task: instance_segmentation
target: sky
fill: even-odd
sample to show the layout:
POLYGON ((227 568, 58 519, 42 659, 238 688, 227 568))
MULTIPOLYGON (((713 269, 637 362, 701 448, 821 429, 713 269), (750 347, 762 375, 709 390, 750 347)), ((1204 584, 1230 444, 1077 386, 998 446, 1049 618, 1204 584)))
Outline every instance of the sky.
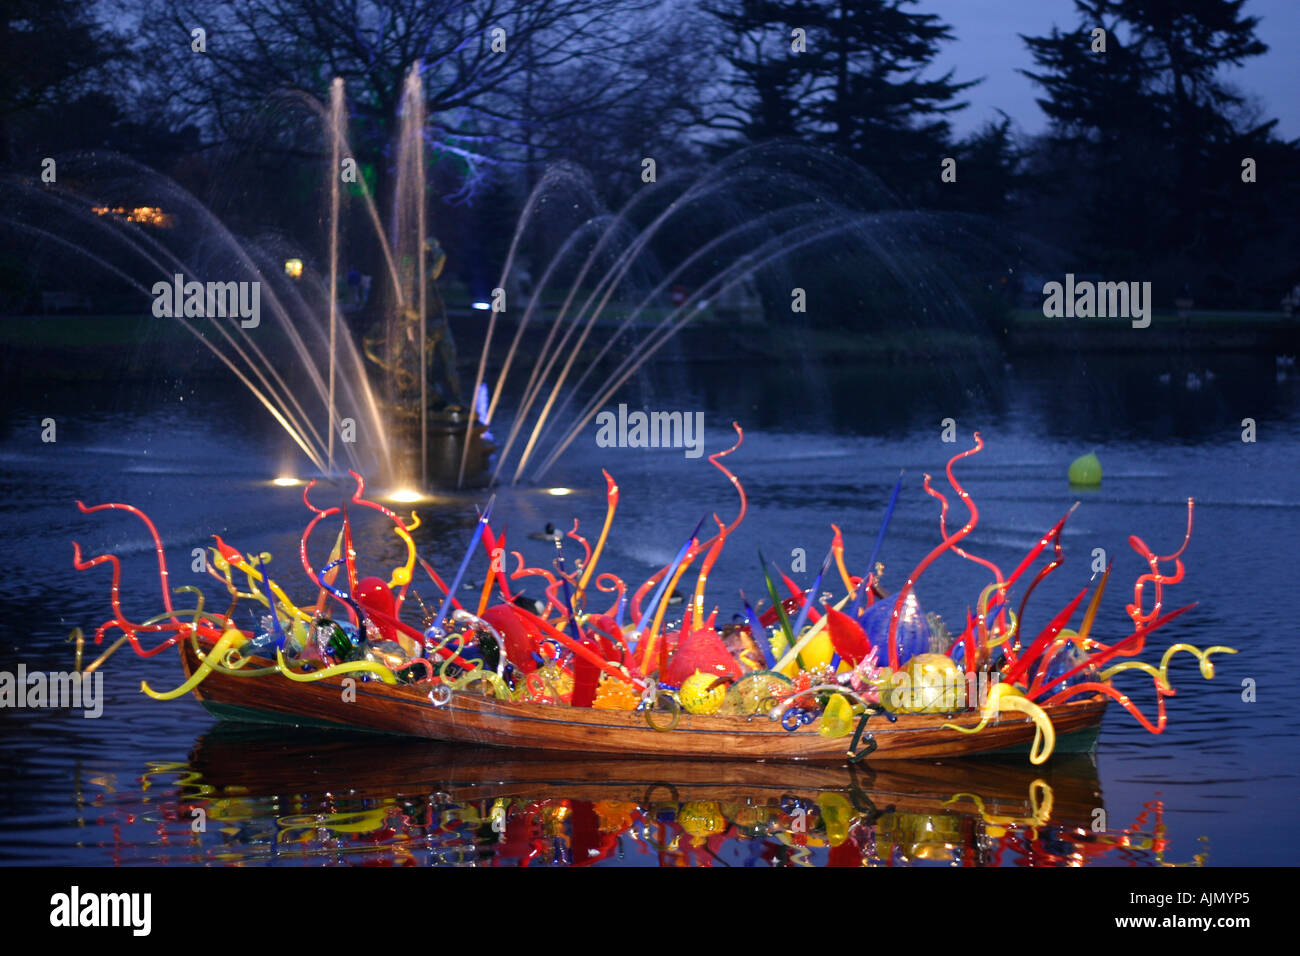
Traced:
MULTIPOLYGON (((1038 87, 1016 70, 1033 68, 1033 61, 1019 35, 1049 35, 1053 24, 1065 29, 1078 23, 1073 0, 922 0, 911 10, 936 14, 953 27, 954 41, 946 45, 934 65, 938 74, 955 68, 955 80, 986 79, 962 95, 971 107, 949 117, 958 135, 965 135, 997 117, 998 107, 1010 115, 1018 129, 1027 134, 1043 132, 1047 119, 1037 105, 1038 87)), ((1247 0, 1243 14, 1261 18, 1255 32, 1270 50, 1240 68, 1228 70, 1223 78, 1249 96, 1257 97, 1266 117, 1279 119, 1276 134, 1285 140, 1300 138, 1300 0, 1247 0)))

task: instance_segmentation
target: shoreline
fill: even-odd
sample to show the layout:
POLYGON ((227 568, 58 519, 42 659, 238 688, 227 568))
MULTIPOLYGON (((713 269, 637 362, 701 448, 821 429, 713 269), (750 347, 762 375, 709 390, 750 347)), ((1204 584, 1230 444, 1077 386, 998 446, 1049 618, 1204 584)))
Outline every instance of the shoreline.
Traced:
MULTIPOLYGON (((1157 314, 1148 328, 1135 329, 1125 320, 1053 320, 1021 312, 1009 314, 998 333, 949 329, 897 330, 879 334, 801 327, 779 328, 753 323, 728 324, 712 318, 682 329, 651 359, 651 363, 696 364, 783 361, 806 357, 831 366, 869 361, 896 367, 959 357, 988 358, 1080 353, 1186 353, 1251 352, 1294 355, 1300 348, 1300 320, 1258 313, 1245 318, 1223 313, 1157 314)), ((222 379, 230 373, 180 325, 145 315, 55 315, 0 316, 0 373, 13 382, 155 379, 161 375, 182 375, 198 379, 222 379)), ((482 313, 456 310, 449 315, 452 334, 459 343, 477 340, 485 321, 482 313)), ((539 322, 525 332, 514 360, 522 368, 536 361, 551 325, 539 322)), ((513 324, 499 322, 488 364, 500 366, 513 335, 513 324)), ((616 329, 597 325, 583 351, 591 360, 616 329)), ((462 352, 457 365, 472 375, 479 357, 462 352)), ((270 335, 262 341, 271 355, 284 339, 269 326, 270 335)), ((634 335, 644 335, 651 327, 633 329, 634 335)))

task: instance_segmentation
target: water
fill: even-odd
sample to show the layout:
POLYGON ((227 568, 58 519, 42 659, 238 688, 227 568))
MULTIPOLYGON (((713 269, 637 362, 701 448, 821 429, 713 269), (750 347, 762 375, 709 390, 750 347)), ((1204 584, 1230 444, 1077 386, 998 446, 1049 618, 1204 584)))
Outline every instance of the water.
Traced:
MULTIPOLYGON (((40 242, 66 275, 95 277, 96 302, 110 289, 116 309, 127 310, 153 298, 153 315, 173 317, 254 396, 320 473, 337 476, 354 466, 391 481, 430 487, 440 464, 430 461, 430 432, 467 424, 449 329, 436 281, 445 262, 430 222, 424 153, 424 100, 418 63, 409 70, 403 92, 388 226, 364 177, 356 181, 360 208, 347 212, 339 157, 351 164, 344 83, 334 80, 328 107, 305 93, 289 93, 280 101, 318 134, 331 159, 320 172, 321 229, 317 249, 269 234, 257 239, 237 235, 219 212, 167 177, 123 156, 96 152, 77 159, 83 174, 75 191, 14 177, 15 203, 0 221, 40 242), (357 325, 340 317, 340 256, 364 257, 370 247, 383 274, 370 304, 350 303, 357 325), (168 212, 147 228, 134 225, 107 197, 140 194, 168 212), (195 321, 235 314, 223 289, 237 290, 240 323, 195 321), (439 399, 428 392, 432 373, 439 399)), ((585 176, 565 166, 546 171, 524 205, 495 289, 470 393, 478 403, 517 254, 531 229, 547 228, 549 255, 536 288, 512 306, 520 316, 503 361, 494 369, 483 425, 506 412, 492 483, 548 473, 595 415, 651 360, 671 354, 678 333, 712 308, 723 315, 742 301, 757 302, 757 281, 776 282, 800 255, 848 259, 868 286, 885 280, 886 298, 872 301, 883 328, 928 326, 942 313, 949 331, 983 327, 970 298, 988 277, 1045 255, 1034 243, 990 233, 989 224, 968 217, 905 211, 872 173, 830 153, 795 144, 766 144, 743 149, 693 175, 635 192, 616 212, 602 211, 585 176), (509 378, 526 327, 546 321, 551 327, 525 387, 509 378), (674 248, 667 262, 659 261, 668 235, 674 248)), ((478 482, 480 442, 462 441, 455 487, 478 482)), ((846 301, 862 293, 841 289, 846 301)))
MULTIPOLYGON (((454 863, 558 865, 731 865, 895 863, 1286 864, 1296 862, 1297 736, 1280 668, 1295 637, 1292 560, 1300 515, 1292 478, 1300 464, 1300 393, 1269 356, 1176 356, 879 369, 809 363, 810 373, 723 363, 657 366, 627 401, 661 409, 706 410, 706 453, 731 445, 730 420, 745 426, 745 446, 726 460, 750 493, 751 511, 711 576, 706 602, 734 611, 737 587, 758 591, 757 547, 789 571, 794 549, 805 549, 808 571, 791 575, 809 585, 836 523, 843 527, 849 564, 860 571, 899 468, 908 474, 882 558, 893 587, 938 540, 937 504, 919 490, 924 470, 942 484, 943 463, 979 428, 988 448, 956 467, 982 514, 969 548, 1008 569, 1077 498, 1083 503, 1065 528, 1066 565, 1038 589, 1024 625, 1034 632, 1088 580, 1094 547, 1117 562, 1096 631, 1102 641, 1128 634, 1123 608, 1142 565, 1125 542, 1134 533, 1163 554, 1181 543, 1187 496, 1198 501, 1185 581, 1167 591, 1167 607, 1200 602, 1152 642, 1232 645, 1212 682, 1202 680, 1189 656, 1174 659, 1168 729, 1154 738, 1113 705, 1103 727, 1097 760, 1033 767, 987 760, 848 768, 546 760, 413 741, 235 729, 212 720, 192 699, 157 703, 138 692, 141 678, 160 690, 181 682, 173 654, 142 660, 124 650, 105 665, 103 717, 58 710, 0 710, 0 858, 12 863, 454 863), (1070 459, 1095 447, 1106 471, 1100 491, 1072 493, 1063 478, 1070 459), (1215 373, 1192 391, 1184 386, 1186 363, 1215 373), (957 419, 958 444, 940 441, 940 420, 957 419), (1256 419, 1259 441, 1240 441, 1242 418, 1256 419), (1256 682, 1255 702, 1243 701, 1243 680, 1256 682)), ((276 474, 308 472, 302 457, 252 400, 220 379, 122 391, 55 387, 5 395, 0 442, 0 527, 10 560, 0 588, 0 671, 70 669, 69 630, 94 627, 108 615, 109 570, 74 571, 71 540, 88 555, 112 551, 123 557, 122 601, 128 616, 141 620, 160 609, 156 569, 145 528, 125 514, 80 515, 73 502, 132 502, 153 516, 167 545, 174 586, 188 582, 191 552, 217 533, 244 551, 271 551, 271 574, 303 595, 296 540, 307 517, 298 489, 270 486, 276 474), (44 417, 58 422, 58 442, 39 441, 44 417)), ((716 470, 675 450, 596 449, 592 427, 547 475, 548 488, 501 489, 493 519, 532 566, 547 560, 549 546, 526 536, 549 521, 566 530, 574 514, 594 538, 604 511, 602 466, 620 481, 622 501, 602 566, 635 585, 669 560, 701 515, 735 516, 735 493, 716 470)), ((419 548, 444 574, 454 569, 475 520, 473 494, 446 494, 420 506, 419 548)), ((919 583, 922 606, 957 621, 985 582, 977 566, 946 556, 919 583)), ((375 573, 401 562, 400 544, 380 521, 358 520, 358 549, 375 573)), ((1153 720, 1156 702, 1148 678, 1133 676, 1121 685, 1153 720)))

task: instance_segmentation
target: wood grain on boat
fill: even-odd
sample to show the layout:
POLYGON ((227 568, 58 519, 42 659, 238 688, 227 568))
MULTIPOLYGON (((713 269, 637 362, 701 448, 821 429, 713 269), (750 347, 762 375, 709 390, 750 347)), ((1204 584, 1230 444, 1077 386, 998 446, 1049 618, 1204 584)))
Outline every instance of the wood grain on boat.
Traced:
MULTIPOLYGON (((344 676, 300 683, 274 678, 247 678, 213 670, 193 692, 212 713, 225 718, 347 728, 498 747, 609 755, 685 758, 845 761, 852 737, 829 738, 819 735, 820 720, 789 733, 765 716, 748 719, 684 714, 673 731, 651 729, 642 713, 503 701, 470 693, 455 693, 447 704, 436 707, 423 687, 355 681, 354 695, 344 693, 344 676)), ((952 757, 1028 748, 1036 730, 1028 717, 1005 715, 974 735, 943 728, 944 723, 976 724, 975 715, 905 714, 892 723, 885 717, 872 718, 867 727, 877 744, 872 760, 952 757)), ((1057 752, 1091 750, 1105 707, 1104 697, 1074 701, 1048 709, 1058 737, 1057 752)), ((181 656, 187 676, 199 665, 199 658, 192 644, 181 642, 181 656)))

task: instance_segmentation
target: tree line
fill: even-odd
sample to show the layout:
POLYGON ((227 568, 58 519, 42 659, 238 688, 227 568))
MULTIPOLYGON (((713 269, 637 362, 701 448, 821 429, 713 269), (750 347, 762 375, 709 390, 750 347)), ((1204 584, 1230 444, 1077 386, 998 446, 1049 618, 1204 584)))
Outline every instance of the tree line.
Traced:
POLYGON ((358 160, 380 197, 390 184, 398 106, 406 71, 421 62, 428 120, 426 139, 443 243, 453 272, 502 259, 518 209, 545 169, 563 161, 584 169, 602 202, 615 208, 643 185, 642 158, 679 177, 748 146, 784 141, 819 148, 864 168, 898 208, 974 215, 1014 243, 1023 235, 1074 272, 1153 282, 1158 306, 1189 295, 1201 306, 1270 310, 1300 278, 1300 141, 1282 139, 1264 108, 1230 82, 1228 70, 1267 52, 1246 0, 1075 0, 1072 18, 1043 36, 1021 36, 1035 64, 1027 72, 1049 125, 1031 136, 1008 115, 958 136, 952 123, 979 77, 933 66, 956 35, 922 0, 384 0, 242 0, 238 2, 11 0, 0 19, 0 166, 30 172, 49 153, 98 147, 122 151, 200 191, 217 171, 243 187, 222 194, 237 227, 301 226, 320 185, 305 172, 324 149, 319 128, 305 121, 289 90, 327 99, 331 79, 344 77, 350 106, 349 131, 358 160))

